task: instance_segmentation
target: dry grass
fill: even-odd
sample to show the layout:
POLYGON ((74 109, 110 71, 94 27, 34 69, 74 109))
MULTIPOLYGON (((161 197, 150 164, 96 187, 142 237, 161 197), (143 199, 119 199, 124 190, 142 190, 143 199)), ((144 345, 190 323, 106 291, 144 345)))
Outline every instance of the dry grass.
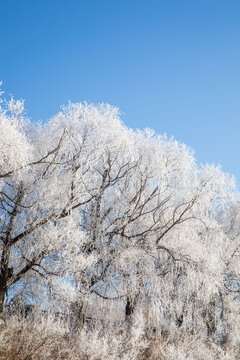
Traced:
POLYGON ((228 349, 222 349, 218 346, 208 343, 202 339, 184 334, 174 330, 167 336, 161 336, 161 334, 154 334, 146 338, 139 324, 134 324, 130 332, 126 332, 123 328, 121 332, 109 324, 106 328, 88 330, 85 328, 80 329, 76 332, 71 332, 66 323, 57 321, 50 315, 44 317, 37 313, 34 313, 26 319, 15 316, 11 316, 0 323, 0 360, 109 360, 207 360, 236 360, 240 358, 239 350, 235 347, 229 344, 228 349))

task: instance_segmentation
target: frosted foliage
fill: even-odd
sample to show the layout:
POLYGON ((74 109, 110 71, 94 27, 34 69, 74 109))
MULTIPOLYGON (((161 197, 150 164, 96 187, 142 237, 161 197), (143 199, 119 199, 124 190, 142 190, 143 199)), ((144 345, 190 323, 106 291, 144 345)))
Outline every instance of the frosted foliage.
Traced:
POLYGON ((96 318, 101 324, 111 322, 110 310, 116 306, 116 317, 111 324, 121 324, 115 339, 106 328, 96 327, 91 339, 84 325, 76 337, 77 354, 90 354, 89 359, 118 359, 121 352, 121 359, 147 358, 149 350, 147 343, 152 341, 153 327, 155 336, 160 336, 162 347, 153 346, 157 358, 200 359, 202 355, 196 352, 198 344, 210 343, 208 359, 215 358, 229 342, 234 350, 239 344, 239 290, 239 233, 239 195, 235 190, 233 178, 223 173, 220 168, 209 165, 198 167, 191 149, 164 135, 157 135, 152 130, 134 131, 125 127, 120 118, 118 109, 109 105, 72 104, 62 107, 60 112, 45 124, 30 124, 24 115, 23 102, 11 100, 1 107, 0 118, 0 247, 1 255, 0 292, 0 313, 4 313, 4 305, 15 301, 16 296, 45 303, 45 307, 68 310, 71 318, 71 329, 78 329, 87 312, 90 318, 96 318), (104 317, 96 298, 107 304, 104 317), (75 321, 73 315, 69 309, 75 309, 75 321), (139 342, 138 351, 134 347, 134 343, 139 342), (117 311, 117 302, 121 304, 117 311), (173 333, 176 340, 171 339, 173 333))
MULTIPOLYGON (((17 111, 15 106, 15 111, 12 115, 0 109, 0 143, 1 147, 0 168, 0 174, 6 173, 24 166, 30 161, 32 149, 31 145, 23 131, 23 124, 21 124, 21 121, 18 121, 19 111, 17 111)), ((14 106, 12 105, 10 109, 13 111, 14 106)))

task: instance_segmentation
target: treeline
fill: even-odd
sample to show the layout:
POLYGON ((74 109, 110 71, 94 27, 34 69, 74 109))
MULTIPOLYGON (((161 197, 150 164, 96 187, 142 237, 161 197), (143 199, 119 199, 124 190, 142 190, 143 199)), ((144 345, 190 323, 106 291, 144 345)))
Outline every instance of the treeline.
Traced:
POLYGON ((23 102, 11 100, 0 103, 0 278, 1 348, 0 359, 172 359, 239 359, 239 275, 240 271, 239 252, 240 247, 239 198, 233 179, 214 166, 197 166, 191 149, 171 138, 155 134, 152 130, 134 131, 125 127, 120 120, 117 109, 108 105, 70 104, 44 125, 31 123, 24 113, 23 102), (19 299, 23 307, 35 305, 28 316, 9 310, 13 304, 19 304, 19 299), (87 317, 100 320, 99 325, 91 328, 82 320, 87 317))

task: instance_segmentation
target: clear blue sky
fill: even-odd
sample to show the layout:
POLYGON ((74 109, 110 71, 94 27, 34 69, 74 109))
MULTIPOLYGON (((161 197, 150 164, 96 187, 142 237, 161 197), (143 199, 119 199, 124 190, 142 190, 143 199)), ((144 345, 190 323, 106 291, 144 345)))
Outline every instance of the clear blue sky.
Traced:
POLYGON ((64 0, 0 0, 0 25, 1 31, 0 54, 0 78, 3 82, 3 91, 26 100, 26 109, 33 120, 46 120, 58 111, 60 105, 72 101, 106 102, 118 106, 124 114, 122 118, 127 126, 135 128, 150 127, 161 133, 165 133, 192 147, 199 162, 221 164, 224 171, 235 174, 239 185, 240 179, 240 0, 164 0, 64 0))

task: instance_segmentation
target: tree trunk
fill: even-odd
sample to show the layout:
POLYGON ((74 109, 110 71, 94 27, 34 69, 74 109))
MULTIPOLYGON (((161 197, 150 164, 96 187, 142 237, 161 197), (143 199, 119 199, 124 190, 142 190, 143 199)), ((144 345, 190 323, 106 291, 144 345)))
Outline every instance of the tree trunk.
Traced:
POLYGON ((2 313, 4 308, 4 304, 7 292, 7 284, 8 280, 12 275, 12 269, 8 267, 9 265, 10 257, 10 253, 11 249, 10 246, 4 245, 3 248, 1 256, 0 271, 0 313, 2 313))
POLYGON ((208 305, 203 314, 205 322, 207 329, 207 336, 208 338, 212 338, 215 335, 216 331, 216 326, 215 311, 216 311, 215 307, 215 303, 214 301, 210 301, 208 305))
POLYGON ((127 325, 127 332, 129 333, 130 330, 132 326, 133 322, 133 316, 137 302, 137 297, 134 298, 134 300, 132 300, 128 297, 127 296, 127 301, 125 307, 125 321, 127 325))
POLYGON ((7 281, 6 283, 6 278, 3 277, 3 275, 0 275, 0 314, 3 312, 4 308, 4 304, 7 290, 6 285, 7 281))
POLYGON ((73 332, 76 331, 84 326, 85 322, 85 315, 83 312, 83 304, 81 301, 80 303, 76 302, 70 305, 70 327, 73 332))

